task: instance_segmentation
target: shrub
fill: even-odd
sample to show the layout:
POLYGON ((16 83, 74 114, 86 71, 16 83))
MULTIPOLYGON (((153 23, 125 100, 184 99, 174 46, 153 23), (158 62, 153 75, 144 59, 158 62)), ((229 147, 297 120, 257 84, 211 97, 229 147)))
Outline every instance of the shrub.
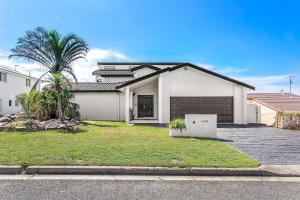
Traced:
POLYGON ((26 127, 36 125, 36 122, 33 120, 29 120, 25 121, 17 121, 10 123, 10 127, 14 128, 19 127, 26 127))
POLYGON ((169 128, 174 129, 179 129, 181 130, 186 128, 186 125, 184 120, 182 119, 176 119, 172 120, 169 124, 169 128))
POLYGON ((300 130, 300 114, 298 113, 292 113, 288 114, 285 114, 283 118, 283 121, 282 128, 287 129, 296 130, 300 130))

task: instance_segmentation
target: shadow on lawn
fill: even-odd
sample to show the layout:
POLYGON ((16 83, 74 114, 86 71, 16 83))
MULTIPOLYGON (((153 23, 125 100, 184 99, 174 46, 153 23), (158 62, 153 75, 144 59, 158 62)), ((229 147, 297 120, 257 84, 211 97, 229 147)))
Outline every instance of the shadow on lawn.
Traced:
POLYGON ((202 138, 198 137, 200 138, 196 137, 175 137, 178 138, 189 138, 195 140, 210 140, 214 141, 229 142, 234 142, 232 140, 228 140, 219 138, 214 138, 200 137, 202 138))
POLYGON ((86 125, 94 126, 101 127, 120 127, 120 125, 116 125, 106 124, 99 124, 83 121, 85 122, 81 122, 81 124, 86 125))
POLYGON ((69 131, 71 130, 67 130, 63 129, 57 130, 61 133, 68 134, 76 134, 83 133, 87 132, 86 128, 82 127, 79 128, 74 130, 69 131))

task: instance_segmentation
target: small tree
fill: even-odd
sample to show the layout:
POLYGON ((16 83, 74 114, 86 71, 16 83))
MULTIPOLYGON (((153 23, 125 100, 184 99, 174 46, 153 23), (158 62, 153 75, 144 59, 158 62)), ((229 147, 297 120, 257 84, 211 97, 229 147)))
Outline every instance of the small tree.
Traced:
POLYGON ((21 110, 26 114, 27 120, 28 121, 30 120, 31 116, 31 115, 36 109, 37 105, 37 101, 39 92, 34 90, 34 91, 29 92, 27 93, 23 93, 19 95, 16 96, 16 102, 21 106, 21 110))
MULTIPOLYGON (((36 83, 43 77, 47 74, 50 75, 53 87, 57 93, 57 98, 56 100, 58 117, 63 123, 64 117, 62 105, 62 98, 64 89, 62 84, 66 74, 72 77, 77 81, 75 74, 74 74, 72 66, 77 60, 85 58, 88 51, 88 45, 83 39, 78 36, 74 34, 69 34, 65 36, 61 36, 55 29, 49 31, 42 27, 38 27, 32 31, 27 31, 23 37, 19 38, 15 48, 11 49, 11 53, 10 58, 16 57, 17 58, 24 58, 25 60, 39 64, 47 70, 45 74, 42 75, 36 83)), ((36 88, 36 84, 32 87, 36 88)))

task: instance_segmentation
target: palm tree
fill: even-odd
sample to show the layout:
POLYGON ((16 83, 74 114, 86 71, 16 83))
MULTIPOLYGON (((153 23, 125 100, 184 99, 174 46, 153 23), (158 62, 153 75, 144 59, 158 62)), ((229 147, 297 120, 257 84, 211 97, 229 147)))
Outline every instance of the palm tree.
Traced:
POLYGON ((38 98, 39 93, 36 91, 30 91, 32 92, 24 93, 20 94, 16 96, 16 102, 21 105, 21 110, 26 114, 27 120, 28 122, 30 119, 31 115, 36 109, 37 103, 36 99, 38 98))
POLYGON ((39 81, 47 74, 49 74, 51 78, 51 85, 56 91, 58 95, 57 102, 57 106, 58 118, 62 121, 64 120, 64 116, 62 106, 62 93, 65 89, 63 85, 68 80, 67 75, 71 76, 76 81, 77 81, 76 77, 73 71, 72 64, 79 59, 85 58, 88 50, 88 46, 86 42, 75 34, 69 34, 63 37, 54 29, 49 31, 42 27, 38 27, 31 31, 27 31, 23 37, 19 38, 15 48, 11 49, 11 54, 9 58, 17 57, 18 58, 23 58, 29 62, 36 63, 45 67, 47 71, 41 76, 33 87, 35 89, 39 81))

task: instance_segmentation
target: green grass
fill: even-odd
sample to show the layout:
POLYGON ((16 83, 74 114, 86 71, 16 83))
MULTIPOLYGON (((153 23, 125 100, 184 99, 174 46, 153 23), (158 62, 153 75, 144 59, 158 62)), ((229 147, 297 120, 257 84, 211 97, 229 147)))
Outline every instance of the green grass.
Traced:
POLYGON ((128 126, 124 123, 120 122, 112 122, 86 121, 84 130, 76 133, 71 133, 60 131, 46 131, 30 133, 16 132, 10 133, 0 132, 0 165, 20 164, 25 166, 32 165, 92 165, 115 166, 165 166, 170 167, 174 166, 181 167, 257 167, 259 162, 218 140, 185 138, 174 138, 170 137, 166 128, 161 128, 141 126, 128 126))

